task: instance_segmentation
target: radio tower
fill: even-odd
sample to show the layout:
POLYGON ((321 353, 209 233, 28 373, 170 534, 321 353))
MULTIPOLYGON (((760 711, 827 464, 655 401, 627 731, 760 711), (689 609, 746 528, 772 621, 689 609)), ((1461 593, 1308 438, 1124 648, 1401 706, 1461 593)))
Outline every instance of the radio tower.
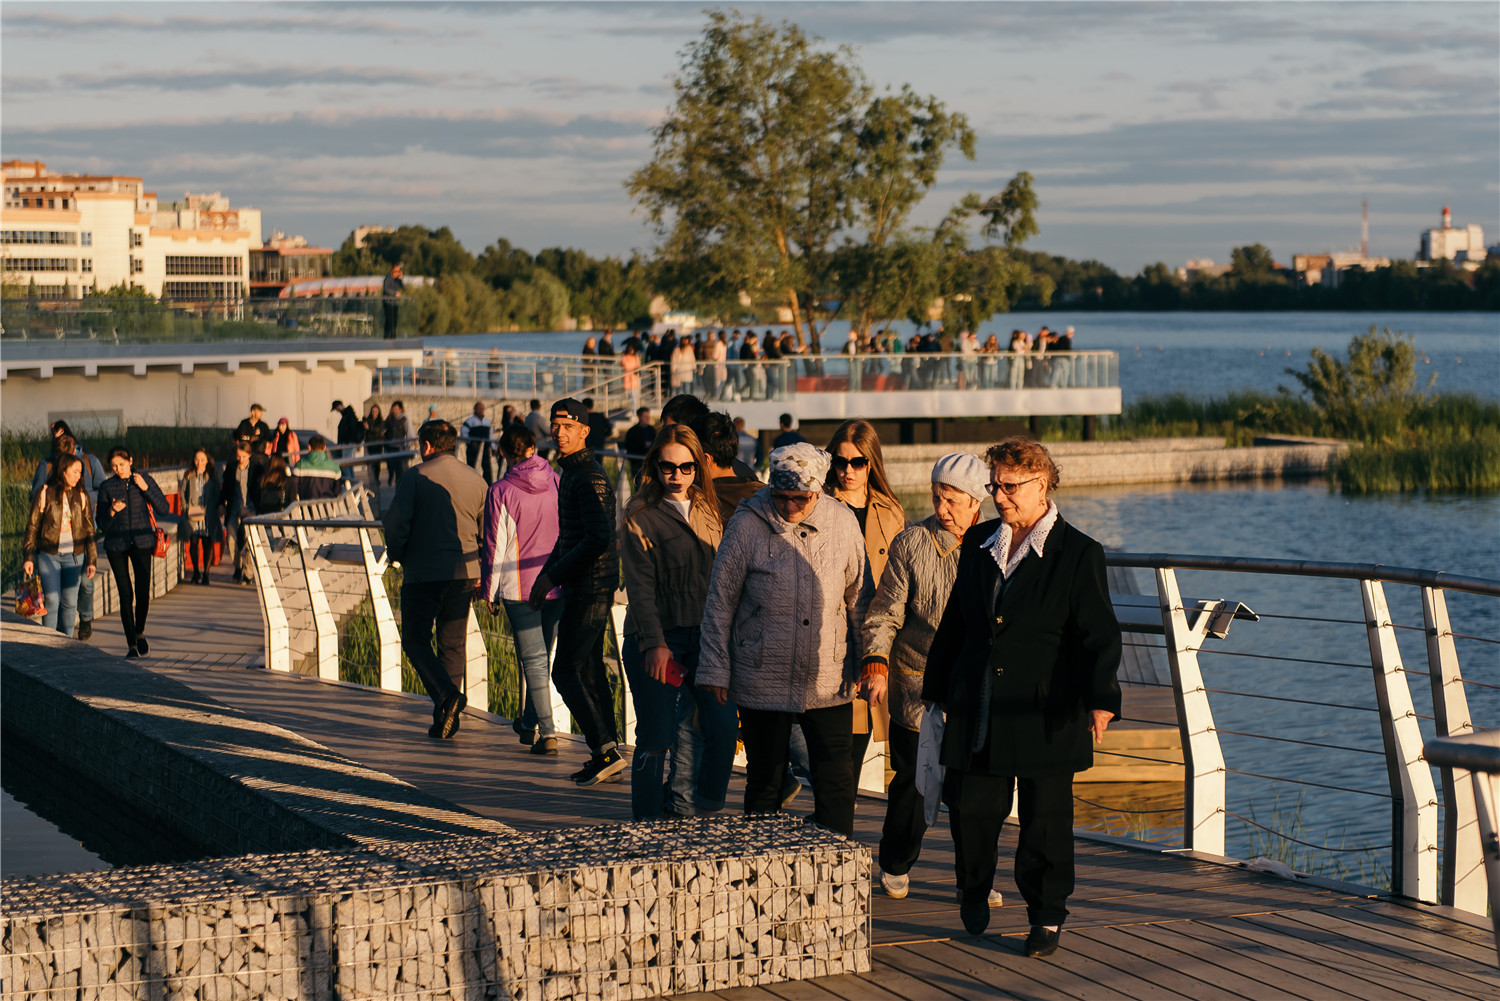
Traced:
POLYGON ((1368 234, 1369 230, 1368 223, 1368 204, 1367 200, 1362 200, 1362 233, 1360 249, 1362 260, 1368 259, 1368 234))

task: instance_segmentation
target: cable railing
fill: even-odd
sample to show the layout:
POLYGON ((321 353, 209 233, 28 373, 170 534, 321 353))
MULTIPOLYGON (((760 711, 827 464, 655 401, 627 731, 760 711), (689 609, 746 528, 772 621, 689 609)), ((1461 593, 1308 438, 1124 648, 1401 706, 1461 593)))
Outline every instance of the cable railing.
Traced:
MULTIPOLYGON (((1466 801, 1473 810, 1475 820, 1473 838, 1482 853, 1490 901, 1500 901, 1500 733, 1472 733, 1457 736, 1436 738, 1428 741, 1424 748, 1424 754, 1428 761, 1443 770, 1446 781, 1452 783, 1454 795, 1466 801), (1470 780, 1463 782, 1465 772, 1470 780)), ((1492 906, 1491 913, 1497 956, 1500 957, 1500 908, 1492 906)))

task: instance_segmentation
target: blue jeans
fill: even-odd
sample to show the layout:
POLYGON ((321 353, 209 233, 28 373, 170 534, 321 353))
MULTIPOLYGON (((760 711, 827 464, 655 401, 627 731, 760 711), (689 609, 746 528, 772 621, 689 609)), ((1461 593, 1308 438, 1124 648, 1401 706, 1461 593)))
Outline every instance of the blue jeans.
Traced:
POLYGON ((502 602, 515 639, 515 646, 524 681, 524 695, 519 721, 522 729, 538 731, 539 737, 554 736, 555 730, 552 709, 549 653, 562 609, 562 599, 554 599, 544 602, 542 610, 533 610, 527 602, 506 599, 502 602))
MULTIPOLYGON (((650 679, 644 669, 644 654, 635 635, 626 636, 621 651, 637 715, 636 742, 632 780, 632 807, 636 820, 658 819, 665 815, 667 754, 672 749, 671 778, 672 787, 687 786, 695 809, 709 813, 723 808, 732 769, 738 726, 733 702, 721 706, 714 697, 692 685, 691 678, 698 663, 699 633, 697 627, 667 630, 664 638, 675 659, 687 669, 689 677, 680 688, 650 679), (702 756, 694 754, 693 742, 679 740, 680 726, 691 723, 696 713, 704 744, 702 756)), ((688 812, 675 803, 678 812, 688 812)))
POLYGON ((87 558, 73 553, 55 555, 38 551, 35 560, 37 572, 40 577, 46 611, 42 621, 45 628, 57 630, 70 638, 73 634, 77 618, 79 588, 87 558))

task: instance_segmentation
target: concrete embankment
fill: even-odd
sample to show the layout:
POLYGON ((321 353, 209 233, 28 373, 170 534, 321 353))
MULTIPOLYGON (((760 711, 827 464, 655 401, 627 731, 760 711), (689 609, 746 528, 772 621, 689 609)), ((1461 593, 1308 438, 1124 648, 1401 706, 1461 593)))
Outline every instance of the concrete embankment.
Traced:
MULTIPOLYGON (((1322 439, 1266 438, 1249 447, 1226 447, 1221 438, 1151 438, 1104 442, 1055 442, 1046 446, 1060 467, 1063 484, 1068 487, 1270 479, 1294 479, 1328 475, 1350 447, 1344 442, 1322 439)), ((941 455, 960 450, 982 455, 990 443, 951 443, 915 445, 891 445, 883 448, 888 478, 894 491, 924 490, 929 484, 932 464, 941 455)))

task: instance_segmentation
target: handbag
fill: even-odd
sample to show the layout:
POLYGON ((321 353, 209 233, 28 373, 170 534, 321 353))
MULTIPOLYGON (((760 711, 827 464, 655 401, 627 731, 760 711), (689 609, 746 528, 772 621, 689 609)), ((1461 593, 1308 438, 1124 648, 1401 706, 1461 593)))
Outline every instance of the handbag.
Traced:
POLYGON ((938 818, 945 769, 941 763, 941 749, 946 720, 944 711, 936 704, 924 711, 921 722, 916 761, 915 788, 923 799, 924 818, 929 826, 935 824, 938 818))
POLYGON ((44 616, 46 612, 43 596, 41 582, 39 576, 34 574, 17 587, 15 602, 15 612, 18 616, 29 618, 44 616))
POLYGON ((148 498, 147 502, 148 514, 155 537, 155 545, 153 556, 159 558, 163 558, 167 556, 169 549, 169 544, 166 532, 158 526, 154 512, 148 498))

